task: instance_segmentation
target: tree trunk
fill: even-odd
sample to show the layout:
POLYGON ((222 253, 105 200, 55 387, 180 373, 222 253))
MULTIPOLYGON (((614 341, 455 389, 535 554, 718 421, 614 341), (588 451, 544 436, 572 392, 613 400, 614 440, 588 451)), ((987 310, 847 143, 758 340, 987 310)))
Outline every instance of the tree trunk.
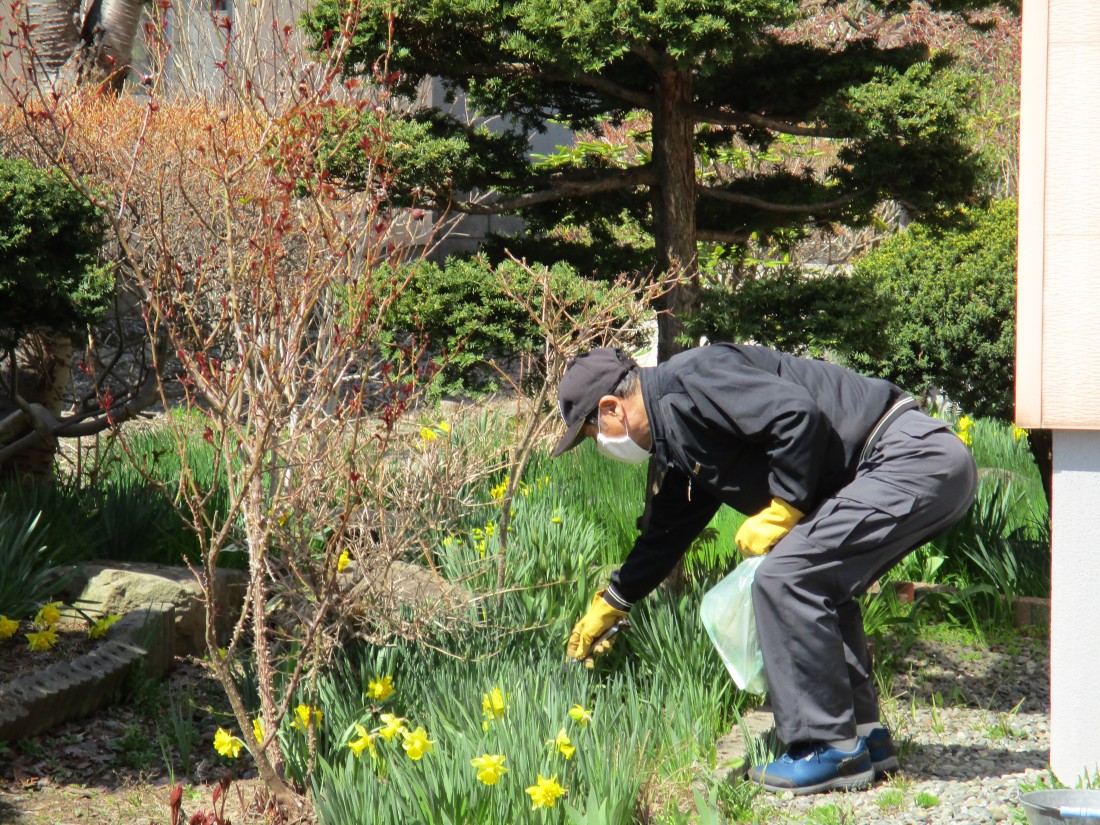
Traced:
MULTIPOLYGON (((66 391, 71 377, 71 367, 74 350, 72 340, 66 335, 54 332, 38 332, 26 336, 17 346, 15 354, 15 376, 8 375, 8 386, 14 386, 19 397, 26 403, 40 405, 56 417, 61 413, 66 391)), ((44 436, 20 451, 14 459, 0 466, 0 478, 14 476, 27 476, 41 480, 52 480, 58 443, 56 437, 44 436)), ((18 408, 13 398, 0 393, 0 421, 18 408)), ((11 439, 20 437, 30 430, 29 425, 11 439)))
POLYGON ((65 70, 65 83, 75 85, 105 83, 108 89, 120 93, 127 75, 142 10, 142 0, 90 0, 80 29, 80 40, 65 70))
POLYGON ((671 67, 661 75, 652 126, 653 160, 658 182, 653 197, 655 250, 659 273, 679 276, 680 281, 664 296, 658 321, 658 361, 665 361, 672 355, 687 348, 682 341, 684 315, 694 308, 698 300, 694 127, 694 120, 690 113, 693 91, 691 72, 671 67))
POLYGON ((131 63, 133 47, 139 24, 143 5, 141 0, 103 0, 100 24, 103 30, 102 39, 98 45, 96 59, 102 71, 111 79, 110 85, 116 92, 120 91, 127 74, 126 67, 131 63))
MULTIPOLYGON (((694 124, 689 108, 693 96, 692 74, 671 66, 661 75, 652 126, 653 157, 658 183, 653 194, 654 239, 659 273, 677 276, 679 280, 663 298, 658 317, 658 361, 662 362, 686 348, 682 319, 698 301, 694 124)), ((650 461, 644 512, 639 521, 639 529, 644 530, 649 522, 653 497, 659 484, 654 467, 650 461)), ((682 560, 673 569, 662 585, 674 592, 681 592, 685 582, 682 560)))
POLYGON ((80 40, 76 19, 79 9, 79 0, 29 0, 26 6, 26 16, 32 32, 32 67, 27 67, 31 77, 48 84, 56 84, 60 78, 63 68, 72 56, 80 40))

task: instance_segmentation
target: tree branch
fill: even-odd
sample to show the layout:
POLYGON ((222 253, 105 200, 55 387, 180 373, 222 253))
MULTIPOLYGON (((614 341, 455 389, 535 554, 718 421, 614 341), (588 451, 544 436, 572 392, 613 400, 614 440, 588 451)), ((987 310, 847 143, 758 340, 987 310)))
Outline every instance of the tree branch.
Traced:
MULTIPOLYGON (((87 411, 65 417, 58 418, 42 405, 28 402, 19 395, 8 390, 10 397, 19 408, 0 422, 0 439, 10 437, 20 425, 30 424, 33 429, 9 444, 0 442, 0 464, 6 462, 31 446, 47 438, 78 437, 93 435, 136 417, 156 401, 159 384, 159 375, 155 370, 150 370, 140 386, 130 392, 128 400, 118 402, 106 410, 87 411)), ((157 350, 164 351, 167 341, 160 341, 157 350)), ((157 363, 163 363, 164 358, 160 357, 157 363)))
POLYGON ((651 164, 624 170, 610 170, 598 177, 588 177, 582 180, 571 180, 558 176, 546 179, 509 182, 509 185, 535 185, 544 184, 547 188, 486 203, 470 200, 453 202, 450 207, 465 214, 484 215, 498 214, 566 198, 610 192, 641 185, 651 185, 655 183, 655 174, 651 164))
POLYGON ((698 229, 696 235, 698 241, 706 243, 721 243, 738 244, 747 242, 751 238, 752 232, 746 229, 724 231, 720 230, 710 230, 698 229))
POLYGON ((629 46, 629 51, 640 58, 656 71, 661 70, 661 62, 660 55, 651 47, 647 43, 641 42, 634 42, 629 46))
POLYGON ((699 186, 696 191, 700 196, 753 207, 767 211, 781 213, 818 213, 837 209, 852 201, 863 192, 859 190, 847 193, 831 200, 813 203, 778 203, 768 201, 756 196, 736 193, 710 187, 699 186))
POLYGON ((504 75, 513 75, 559 83, 579 85, 596 91, 605 96, 619 100, 637 107, 651 109, 654 104, 653 97, 644 93, 620 85, 598 75, 587 73, 572 73, 541 70, 528 63, 508 63, 489 66, 464 66, 463 70, 470 75, 476 77, 498 77, 504 75))
POLYGON ((802 125, 753 113, 735 112, 713 107, 697 106, 691 108, 691 113, 697 122, 704 122, 732 126, 752 126, 783 134, 828 138, 839 138, 844 136, 826 127, 802 125))

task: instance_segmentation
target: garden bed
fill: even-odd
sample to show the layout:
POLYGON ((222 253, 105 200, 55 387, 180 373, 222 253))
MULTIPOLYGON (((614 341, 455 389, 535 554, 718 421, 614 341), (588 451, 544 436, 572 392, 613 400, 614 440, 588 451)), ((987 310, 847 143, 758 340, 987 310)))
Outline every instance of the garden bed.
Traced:
MULTIPOLYGON (((14 668, 14 675, 9 677, 6 670, 0 688, 0 740, 15 740, 43 732, 65 721, 89 714, 111 701, 129 676, 138 670, 152 677, 161 675, 172 662, 173 609, 158 607, 126 614, 112 627, 105 639, 93 642, 87 647, 66 634, 63 651, 72 657, 56 657, 51 664, 38 659, 30 670, 23 662, 14 668)), ((33 656, 40 652, 19 651, 33 656)))

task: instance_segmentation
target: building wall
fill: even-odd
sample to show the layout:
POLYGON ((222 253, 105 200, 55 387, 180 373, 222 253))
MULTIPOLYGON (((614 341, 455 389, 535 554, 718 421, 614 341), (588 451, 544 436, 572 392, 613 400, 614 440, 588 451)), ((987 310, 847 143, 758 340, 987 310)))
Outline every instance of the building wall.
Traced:
POLYGON ((1100 152, 1096 149, 1100 128, 1100 2, 1096 0, 1024 0, 1023 35, 1017 367, 1017 423, 1025 427, 1100 429, 1100 315, 1100 152))
POLYGON ((1100 534, 1096 529, 1097 503, 1100 499, 1100 157, 1096 137, 1100 132, 1100 2, 1096 0, 1024 0, 1021 122, 1016 415, 1019 426, 1054 429, 1052 533, 1051 686, 1051 769, 1069 787, 1100 772, 1100 611, 1094 592, 1100 578, 1100 534))

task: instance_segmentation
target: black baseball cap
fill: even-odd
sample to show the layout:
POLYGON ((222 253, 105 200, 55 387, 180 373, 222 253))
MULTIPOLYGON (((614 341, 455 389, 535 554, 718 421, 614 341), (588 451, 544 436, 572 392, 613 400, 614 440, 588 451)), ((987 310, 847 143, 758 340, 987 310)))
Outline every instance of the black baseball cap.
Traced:
POLYGON ((620 348, 595 348, 577 357, 568 365, 558 389, 559 410, 568 428, 552 453, 555 458, 576 446, 582 439, 581 429, 588 418, 595 412, 602 397, 612 393, 626 375, 639 365, 620 348))

